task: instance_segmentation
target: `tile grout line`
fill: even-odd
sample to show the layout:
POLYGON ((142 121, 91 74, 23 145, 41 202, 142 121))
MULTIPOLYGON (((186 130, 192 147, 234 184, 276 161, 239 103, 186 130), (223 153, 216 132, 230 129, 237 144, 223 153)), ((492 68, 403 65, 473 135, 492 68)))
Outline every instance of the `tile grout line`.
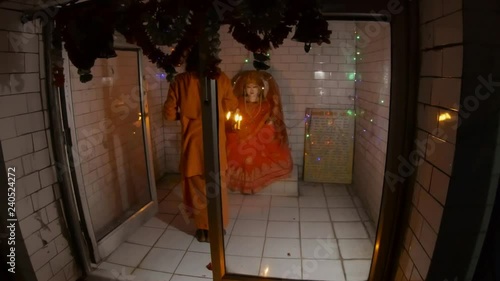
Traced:
MULTIPOLYGON (((162 233, 151 247, 147 254, 145 255, 134 269, 132 272, 132 274, 136 272, 137 269, 141 269, 139 266, 151 252, 155 247, 154 246, 166 232, 171 224, 176 218, 179 214, 175 214, 163 231, 162 233)), ((158 205, 164 201, 168 201, 166 199, 169 195, 173 193, 175 188, 180 182, 175 181, 177 182, 174 182, 172 187, 167 189, 168 191, 167 195, 159 202, 158 201, 158 205)), ((172 273, 172 275, 170 279, 171 280, 175 274, 175 271, 177 268, 172 273)), ((165 273, 169 273, 167 272, 162 272, 165 273)), ((181 260, 182 262, 182 257, 181 260)))
MULTIPOLYGON (((140 265, 151 252, 155 247, 153 246, 157 243, 167 230, 168 228, 175 219, 177 215, 173 215, 175 216, 170 220, 168 224, 163 231, 159 237, 158 237, 149 250, 144 256, 132 272, 132 274, 136 272, 137 269, 140 269, 140 265)), ((158 201, 158 206, 161 202, 165 201, 166 197, 172 193, 174 189, 177 184, 174 184, 165 197, 159 202, 158 201)), ((172 273, 172 277, 173 275, 175 273, 172 273)), ((142 227, 144 224, 141 225, 141 226, 142 227)), ((155 216, 153 217, 156 217, 156 213, 155 216)), ((172 278, 171 276, 170 280, 172 278)))
POLYGON ((272 195, 269 195, 270 199, 267 208, 268 208, 268 212, 266 222, 266 227, 264 233, 264 241, 261 253, 259 267, 257 275, 262 277, 261 273, 263 260, 264 257, 264 253, 267 240, 267 232, 271 210, 272 195))

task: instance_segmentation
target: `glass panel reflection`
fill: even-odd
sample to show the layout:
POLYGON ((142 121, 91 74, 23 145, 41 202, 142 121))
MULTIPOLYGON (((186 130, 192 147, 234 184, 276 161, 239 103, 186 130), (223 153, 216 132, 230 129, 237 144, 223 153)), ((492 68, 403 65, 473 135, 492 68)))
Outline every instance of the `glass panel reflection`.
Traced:
POLYGON ((109 59, 98 59, 92 69, 93 79, 86 83, 80 83, 78 71, 72 64, 70 70, 73 113, 76 131, 75 145, 80 162, 79 167, 82 175, 86 198, 95 235, 98 241, 144 206, 151 201, 146 163, 140 96, 138 55, 137 51, 117 51, 117 57, 109 59))

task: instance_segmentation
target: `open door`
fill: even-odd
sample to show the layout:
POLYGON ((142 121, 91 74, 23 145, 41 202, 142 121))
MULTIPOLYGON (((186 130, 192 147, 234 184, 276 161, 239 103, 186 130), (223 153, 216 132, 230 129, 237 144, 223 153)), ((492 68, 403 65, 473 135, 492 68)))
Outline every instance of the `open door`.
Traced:
POLYGON ((142 78, 141 52, 137 47, 116 48, 117 57, 107 59, 97 59, 92 70, 93 79, 85 83, 80 82, 78 69, 72 65, 65 52, 65 101, 67 122, 70 129, 69 156, 74 167, 74 194, 79 207, 80 219, 84 225, 93 264, 97 263, 107 256, 117 247, 138 227, 157 212, 156 190, 151 159, 151 150, 148 113, 142 78))

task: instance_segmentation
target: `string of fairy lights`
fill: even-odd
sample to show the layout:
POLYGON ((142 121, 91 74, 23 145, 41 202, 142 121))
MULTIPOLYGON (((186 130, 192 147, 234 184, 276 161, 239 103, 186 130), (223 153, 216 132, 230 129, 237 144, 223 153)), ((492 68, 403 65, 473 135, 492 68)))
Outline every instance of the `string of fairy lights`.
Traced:
MULTIPOLYGON (((366 134, 367 132, 369 137, 375 137, 373 126, 377 126, 377 114, 365 110, 359 106, 359 98, 356 94, 354 98, 356 110, 348 109, 345 112, 345 116, 357 119, 357 121, 355 121, 358 133, 366 134), (358 122, 360 121, 359 117, 367 122, 358 122)), ((310 113, 306 113, 304 120, 305 120, 305 140, 308 145, 313 145, 317 144, 316 136, 311 132, 311 122, 313 117, 310 113)), ((363 60, 363 54, 358 42, 363 39, 362 34, 356 30, 354 31, 355 45, 352 59, 356 64, 360 64, 363 60)), ((356 85, 360 85, 362 81, 361 73, 355 71, 346 73, 347 79, 355 82, 356 85)), ((312 158, 317 161, 321 161, 323 155, 308 155, 308 153, 305 149, 304 155, 312 158)), ((378 98, 378 105, 387 106, 382 94, 378 98)), ((320 145, 336 145, 332 140, 327 138, 320 145)), ((333 120, 328 122, 327 126, 322 130, 331 130, 330 126, 335 126, 335 122, 333 120)), ((320 134, 325 133, 320 130, 316 130, 314 134, 320 134)), ((354 134, 350 137, 354 140, 354 134)))

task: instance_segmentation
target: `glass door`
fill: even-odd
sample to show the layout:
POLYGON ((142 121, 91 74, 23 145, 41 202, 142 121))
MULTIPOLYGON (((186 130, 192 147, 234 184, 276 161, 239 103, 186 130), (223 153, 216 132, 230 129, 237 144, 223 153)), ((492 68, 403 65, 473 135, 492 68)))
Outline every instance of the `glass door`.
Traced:
POLYGON ((134 230, 145 220, 153 215, 157 210, 155 186, 152 165, 150 161, 149 125, 145 95, 142 89, 141 54, 138 49, 121 49, 116 51, 117 56, 109 59, 97 59, 92 69, 93 80, 82 83, 77 68, 66 59, 66 83, 65 90, 68 122, 71 129, 72 158, 75 168, 77 187, 75 192, 87 229, 88 238, 92 244, 93 262, 98 262, 109 254, 134 230))

